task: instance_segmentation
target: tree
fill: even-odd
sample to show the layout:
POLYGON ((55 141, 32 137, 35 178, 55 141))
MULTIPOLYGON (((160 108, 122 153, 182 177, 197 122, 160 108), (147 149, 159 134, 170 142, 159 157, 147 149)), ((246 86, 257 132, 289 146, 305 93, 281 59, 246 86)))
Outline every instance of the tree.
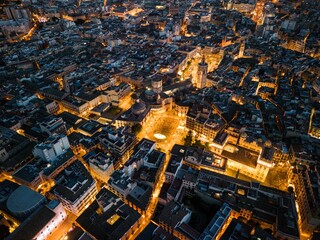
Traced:
POLYGON ((194 143, 191 145, 194 147, 200 148, 204 148, 204 146, 199 139, 196 139, 194 143))
POLYGON ((131 132, 136 135, 142 130, 142 125, 138 123, 134 125, 131 127, 131 132))
POLYGON ((210 147, 209 142, 206 142, 204 146, 206 150, 210 150, 210 147))
POLYGON ((192 133, 190 130, 187 135, 184 139, 184 145, 187 146, 191 146, 192 144, 193 139, 192 134, 192 133))

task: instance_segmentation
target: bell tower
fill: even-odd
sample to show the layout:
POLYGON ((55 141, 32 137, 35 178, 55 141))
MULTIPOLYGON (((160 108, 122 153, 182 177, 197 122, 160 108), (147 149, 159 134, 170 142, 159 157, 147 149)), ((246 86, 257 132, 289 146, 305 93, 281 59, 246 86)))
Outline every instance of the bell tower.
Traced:
POLYGON ((199 89, 206 87, 207 76, 208 70, 208 65, 205 61, 205 58, 203 50, 202 52, 202 59, 200 63, 199 62, 198 67, 197 78, 198 76, 197 83, 197 88, 201 88, 199 89))

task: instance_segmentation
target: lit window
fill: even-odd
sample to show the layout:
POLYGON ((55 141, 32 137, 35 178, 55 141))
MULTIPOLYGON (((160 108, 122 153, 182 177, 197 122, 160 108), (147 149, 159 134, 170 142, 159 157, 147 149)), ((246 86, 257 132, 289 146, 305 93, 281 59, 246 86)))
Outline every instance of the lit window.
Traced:
POLYGON ((106 222, 111 225, 112 225, 121 217, 117 214, 115 214, 109 218, 106 222))
POLYGON ((244 194, 245 196, 245 190, 244 189, 240 189, 240 187, 237 191, 238 194, 243 196, 244 194))

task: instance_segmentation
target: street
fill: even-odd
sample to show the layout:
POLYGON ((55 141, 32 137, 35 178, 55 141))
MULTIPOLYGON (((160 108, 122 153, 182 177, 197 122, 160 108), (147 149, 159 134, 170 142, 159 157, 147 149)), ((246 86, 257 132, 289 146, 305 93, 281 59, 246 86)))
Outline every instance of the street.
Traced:
POLYGON ((184 138, 186 134, 185 128, 183 127, 184 123, 184 119, 179 117, 172 110, 164 113, 153 113, 149 120, 143 127, 141 131, 138 135, 138 139, 146 138, 155 141, 159 150, 166 153, 165 162, 160 174, 160 178, 153 190, 152 199, 146 211, 146 215, 141 216, 143 219, 141 225, 134 232, 129 239, 135 239, 144 229, 150 222, 152 218, 158 202, 158 197, 165 179, 164 173, 166 169, 169 162, 170 156, 170 152, 174 144, 183 144, 184 138), (161 136, 162 134, 165 138, 157 138, 157 134, 161 136))
POLYGON ((152 199, 146 211, 146 215, 143 215, 142 217, 143 219, 141 224, 134 232, 129 238, 129 240, 134 240, 145 228, 150 222, 152 218, 158 202, 158 197, 160 193, 162 186, 165 180, 164 172, 167 167, 170 158, 169 154, 167 154, 165 160, 164 166, 161 170, 160 178, 155 187, 153 190, 152 199))
POLYGON ((49 240, 53 240, 64 239, 64 236, 67 234, 68 230, 72 228, 72 225, 75 221, 77 217, 73 214, 69 213, 66 214, 68 214, 66 219, 50 236, 46 239, 49 240))

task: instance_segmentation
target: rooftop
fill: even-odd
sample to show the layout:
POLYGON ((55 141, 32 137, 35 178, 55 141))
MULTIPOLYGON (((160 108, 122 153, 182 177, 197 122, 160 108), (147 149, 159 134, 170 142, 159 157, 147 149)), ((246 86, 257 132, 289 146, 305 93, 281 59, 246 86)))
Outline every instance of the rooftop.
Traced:
POLYGON ((97 197, 98 201, 93 202, 76 220, 81 226, 93 236, 98 239, 120 239, 135 223, 140 217, 140 214, 131 208, 123 202, 115 195, 106 189, 104 188, 98 193, 97 197), (117 202, 113 202, 113 204, 108 208, 104 210, 101 207, 100 201, 102 201, 102 204, 107 203, 111 198, 118 199, 117 202), (101 198, 102 195, 105 195, 105 198, 101 198))
POLYGON ((40 194, 33 190, 27 187, 22 185, 23 186, 18 187, 15 191, 11 193, 7 201, 7 206, 10 212, 14 214, 20 215, 24 215, 33 211, 38 207, 44 202, 46 201, 46 198, 40 194))

